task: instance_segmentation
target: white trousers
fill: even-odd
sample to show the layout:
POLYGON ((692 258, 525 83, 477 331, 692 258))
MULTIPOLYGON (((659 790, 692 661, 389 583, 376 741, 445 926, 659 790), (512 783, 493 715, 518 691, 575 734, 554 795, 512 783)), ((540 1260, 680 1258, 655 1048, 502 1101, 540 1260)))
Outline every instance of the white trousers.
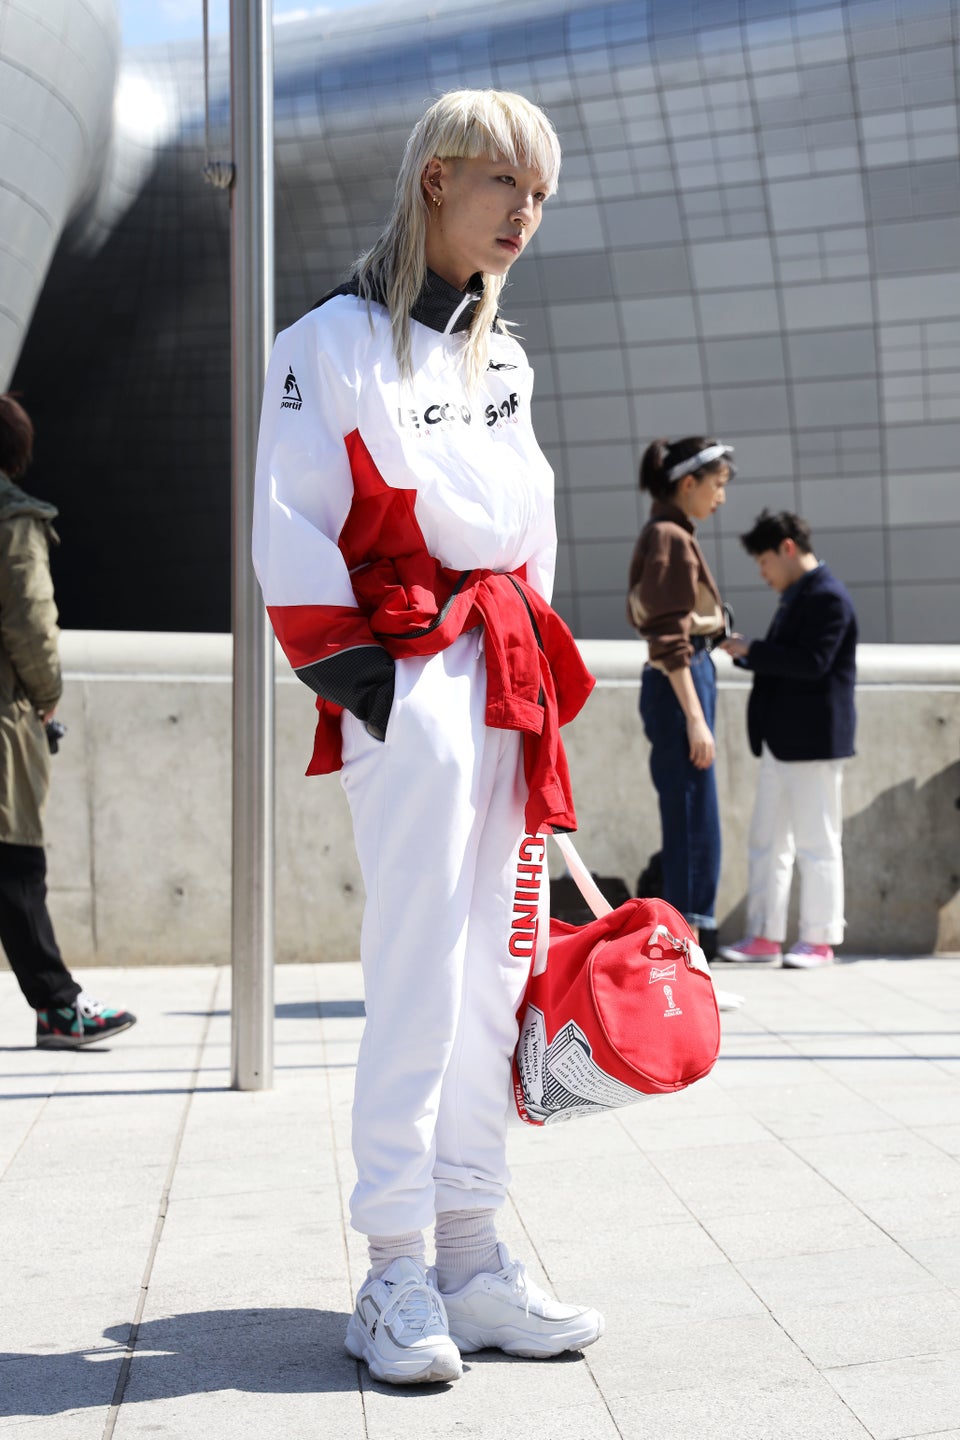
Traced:
POLYGON ((517 1014, 537 943, 547 943, 549 906, 544 837, 524 839, 525 785, 520 734, 485 727, 486 685, 481 631, 473 629, 436 656, 397 662, 395 699, 384 743, 373 741, 353 715, 343 714, 343 783, 352 813, 355 841, 367 895, 360 944, 366 1003, 366 1022, 359 1053, 353 1113, 353 1149, 359 1178, 351 1198, 351 1224, 364 1234, 391 1235, 430 1227, 438 1211, 501 1206, 509 1180, 505 1152, 512 1054, 517 1040, 517 1014))
POLYGON ((783 943, 786 937, 787 915, 794 861, 798 863, 800 878, 799 940, 812 944, 839 944, 844 934, 844 900, 842 850, 842 760, 781 762, 774 757, 764 743, 749 838, 748 933, 783 943))

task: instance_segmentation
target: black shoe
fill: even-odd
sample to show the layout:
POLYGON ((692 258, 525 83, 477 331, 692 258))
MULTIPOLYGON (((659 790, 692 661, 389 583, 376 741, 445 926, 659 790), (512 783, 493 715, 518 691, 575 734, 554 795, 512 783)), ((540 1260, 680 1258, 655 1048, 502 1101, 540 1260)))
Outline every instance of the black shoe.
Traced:
POLYGON ((73 1049, 96 1043, 116 1035, 132 1027, 136 1022, 136 1017, 131 1013, 106 1006, 85 992, 81 992, 69 1006, 37 1010, 37 1048, 56 1049, 73 1049))

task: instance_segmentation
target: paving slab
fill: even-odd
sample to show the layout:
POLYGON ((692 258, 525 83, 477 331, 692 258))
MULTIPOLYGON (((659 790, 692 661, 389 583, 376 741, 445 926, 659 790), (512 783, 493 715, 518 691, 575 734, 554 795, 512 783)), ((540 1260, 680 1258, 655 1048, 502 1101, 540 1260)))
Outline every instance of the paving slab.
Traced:
POLYGON ((109 1411, 105 1406, 102 1410, 88 1410, 67 1414, 58 1414, 52 1418, 35 1418, 28 1421, 9 1421, 0 1416, 0 1434, 4 1440, 88 1440, 91 1435, 102 1436, 109 1411))
POLYGON ((764 1086, 761 1093, 750 1096, 748 1101, 755 1123, 763 1126, 769 1135, 785 1140, 807 1136, 819 1137, 830 1134, 845 1134, 897 1128, 900 1122, 887 1111, 858 1094, 840 1081, 823 1074, 819 1079, 803 1085, 775 1084, 764 1086))
POLYGON ((917 1133, 902 1126, 869 1134, 797 1138, 790 1141, 791 1150, 829 1183, 856 1201, 895 1199, 907 1193, 913 1195, 949 1192, 960 1180, 960 1167, 955 1157, 951 1157, 917 1133), (904 1173, 909 1173, 910 1183, 909 1192, 904 1192, 904 1173))
POLYGON ((618 1434, 585 1360, 573 1355, 550 1363, 510 1359, 492 1352, 482 1352, 464 1359, 464 1378, 453 1386, 435 1387, 433 1395, 418 1387, 405 1393, 362 1377, 367 1434, 374 1440, 447 1440, 451 1436, 475 1436, 479 1440, 515 1440, 530 1433, 538 1440, 552 1440, 555 1434, 579 1440, 580 1432, 605 1439, 618 1434))
POLYGON ((960 1295, 960 1228, 946 1238, 932 1239, 906 1239, 901 1242, 904 1250, 916 1259, 934 1276, 956 1293, 960 1295))
POLYGON ((825 1380, 799 1381, 770 1378, 766 1383, 742 1382, 640 1397, 616 1396, 610 1403, 622 1440, 739 1440, 826 1440, 876 1440, 825 1380))
POLYGON ((838 1194, 830 1204, 798 1207, 791 1205, 789 1196, 784 1196, 781 1203, 766 1210, 718 1216, 704 1215, 700 1221, 723 1252, 735 1263, 817 1254, 888 1244, 890 1237, 855 1205, 838 1194))
POLYGON ((566 1126, 511 1129, 508 1149, 514 1180, 499 1232, 537 1281, 564 1298, 592 1302, 606 1313, 606 1335, 582 1355, 539 1364, 487 1352, 467 1358, 460 1383, 406 1391, 377 1384, 343 1349, 343 1331, 366 1264, 365 1243, 346 1223, 353 1173, 349 1134, 354 1068, 364 1017, 359 965, 282 966, 276 973, 275 1086, 267 1093, 230 1090, 230 975, 215 966, 108 971, 83 976, 88 989, 135 1009, 141 1023, 111 1044, 76 1054, 34 1050, 31 1019, 9 974, 0 977, 0 1440, 316 1440, 448 1440, 872 1440, 960 1439, 960 958, 909 961, 862 961, 808 974, 725 966, 721 983, 745 995, 743 1009, 725 1015, 722 1056, 712 1075, 686 1092, 566 1126))
POLYGON ((885 1237, 884 1243, 861 1248, 818 1253, 739 1263, 741 1273, 775 1316, 801 1305, 846 1305, 853 1296, 866 1296, 874 1299, 890 1296, 902 1296, 931 1288, 934 1279, 923 1265, 909 1256, 894 1242, 885 1237))
POLYGON ((665 1180, 695 1213, 716 1215, 735 1214, 782 1204, 788 1196, 793 1206, 812 1206, 828 1204, 837 1198, 836 1188, 802 1157, 771 1138, 760 1142, 714 1147, 679 1148, 657 1153, 656 1165, 665 1180))
POLYGON ((683 1324, 646 1326, 639 1346, 636 1331, 630 1327, 625 1305, 616 1315, 607 1334, 587 1360, 604 1395, 637 1397, 673 1391, 739 1384, 762 1387, 775 1375, 779 1382, 813 1383, 818 1376, 814 1366, 770 1314, 763 1312, 715 1320, 685 1319, 683 1324))
POLYGON ((898 1440, 960 1440, 960 1429, 952 1429, 948 1430, 938 1430, 934 1432, 927 1431, 922 1436, 918 1435, 898 1437, 898 1440))
POLYGON ((848 1299, 845 1303, 801 1309, 783 1308, 776 1316, 786 1332, 821 1371, 836 1366, 856 1366, 873 1361, 960 1351, 960 1301, 942 1286, 934 1284, 921 1291, 848 1299))
POLYGON ((827 1377, 840 1396, 876 1440, 900 1440, 918 1433, 932 1437, 945 1430, 956 1429, 960 1411, 960 1349, 952 1352, 913 1356, 875 1363, 865 1363, 828 1371, 827 1377))

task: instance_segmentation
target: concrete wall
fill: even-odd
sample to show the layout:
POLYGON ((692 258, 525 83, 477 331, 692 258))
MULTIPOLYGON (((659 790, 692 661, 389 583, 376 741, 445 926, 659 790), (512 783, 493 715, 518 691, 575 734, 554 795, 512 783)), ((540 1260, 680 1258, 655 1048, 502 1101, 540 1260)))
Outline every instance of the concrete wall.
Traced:
MULTIPOLYGON (((229 958, 231 649, 229 636, 66 632, 61 645, 68 682, 59 713, 70 729, 56 758, 48 823, 51 907, 65 954, 72 965, 224 962, 229 958)), ((849 765, 845 790, 848 950, 876 954, 960 950, 960 647, 862 646, 859 754, 849 765)), ((303 779, 313 728, 312 697, 279 659, 277 684, 278 864, 278 959, 289 961, 355 957, 362 902, 345 801, 336 777, 303 779)), ((584 654, 599 683, 585 711, 566 733, 580 821, 579 846, 593 869, 632 881, 659 843, 658 817, 636 705, 642 643, 586 642, 584 654)), ((748 685, 721 655, 717 761, 725 844, 719 914, 724 938, 742 933, 746 873, 745 848, 757 764, 746 750, 744 716, 748 685)))

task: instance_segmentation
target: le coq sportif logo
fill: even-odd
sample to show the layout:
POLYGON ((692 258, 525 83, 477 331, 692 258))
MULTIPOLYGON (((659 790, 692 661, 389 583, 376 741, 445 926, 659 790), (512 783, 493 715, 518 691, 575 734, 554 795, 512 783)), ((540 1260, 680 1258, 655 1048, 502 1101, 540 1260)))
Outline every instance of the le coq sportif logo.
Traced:
POLYGON ((284 392, 281 404, 282 409, 300 410, 302 406, 302 397, 291 365, 284 382, 284 392))

